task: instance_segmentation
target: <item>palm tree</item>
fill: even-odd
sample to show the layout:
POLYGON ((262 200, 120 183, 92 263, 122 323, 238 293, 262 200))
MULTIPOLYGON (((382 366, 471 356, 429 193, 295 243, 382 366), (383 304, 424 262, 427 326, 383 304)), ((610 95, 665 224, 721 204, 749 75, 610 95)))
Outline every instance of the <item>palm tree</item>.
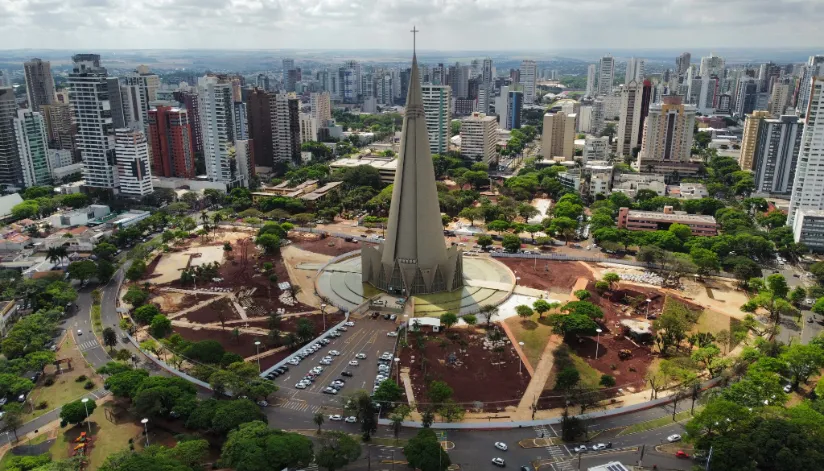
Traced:
POLYGON ((212 216, 213 226, 213 231, 216 233, 217 228, 220 222, 224 220, 223 215, 220 213, 216 213, 212 216))
POLYGON ((488 304, 484 305, 480 308, 480 312, 484 314, 486 317, 487 324, 487 328, 491 327, 491 321, 493 316, 497 315, 497 308, 492 305, 488 304))
POLYGON ((59 264, 63 258, 68 258, 68 252, 66 246, 60 246, 58 247, 49 248, 47 252, 47 259, 52 262, 56 262, 59 264))
POLYGON ((320 411, 315 413, 313 417, 313 421, 317 426, 318 427, 317 432, 319 435, 321 432, 321 427, 325 420, 325 416, 324 416, 323 412, 320 411))
POLYGON ((208 224, 209 220, 209 218, 208 214, 206 210, 203 210, 200 217, 202 222, 204 225, 208 224))

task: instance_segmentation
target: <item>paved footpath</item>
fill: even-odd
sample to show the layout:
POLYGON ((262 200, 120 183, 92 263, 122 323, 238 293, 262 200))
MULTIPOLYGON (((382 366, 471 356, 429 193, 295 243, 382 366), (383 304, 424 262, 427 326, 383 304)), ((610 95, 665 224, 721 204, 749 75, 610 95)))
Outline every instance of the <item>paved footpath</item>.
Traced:
POLYGON ((561 344, 562 339, 555 335, 551 335, 549 340, 533 373, 532 378, 523 395, 515 413, 513 415, 513 420, 517 421, 522 420, 532 420, 532 406, 536 398, 540 397, 543 391, 554 364, 554 359, 553 350, 561 344))

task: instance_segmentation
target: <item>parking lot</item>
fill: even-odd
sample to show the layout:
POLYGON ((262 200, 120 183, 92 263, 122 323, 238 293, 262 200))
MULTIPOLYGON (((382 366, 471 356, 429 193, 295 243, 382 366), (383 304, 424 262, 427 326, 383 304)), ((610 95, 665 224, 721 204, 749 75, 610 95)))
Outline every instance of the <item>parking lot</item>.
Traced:
MULTIPOLYGON (((379 357, 386 352, 393 352, 396 338, 387 336, 388 332, 394 331, 398 325, 394 322, 380 317, 373 319, 368 317, 363 319, 352 319, 355 325, 342 332, 340 337, 332 339, 330 343, 305 358, 297 365, 288 365, 290 370, 273 381, 280 388, 277 395, 281 400, 272 405, 302 410, 317 410, 322 407, 333 410, 342 408, 342 398, 362 389, 371 393, 378 371, 379 357), (323 370, 314 381, 304 389, 296 388, 297 383, 303 379, 312 369, 322 365, 323 370), (332 382, 340 379, 345 383, 336 394, 327 394, 323 392, 332 382), (323 366, 320 362, 326 356, 331 357, 331 364, 323 366), (343 371, 350 372, 352 376, 342 376, 343 371), (332 350, 338 351, 339 355, 329 355, 332 350), (358 365, 349 365, 352 360, 357 360, 358 365), (355 358, 360 354, 364 354, 366 358, 355 358)), ((393 369, 392 374, 398 374, 393 369)))

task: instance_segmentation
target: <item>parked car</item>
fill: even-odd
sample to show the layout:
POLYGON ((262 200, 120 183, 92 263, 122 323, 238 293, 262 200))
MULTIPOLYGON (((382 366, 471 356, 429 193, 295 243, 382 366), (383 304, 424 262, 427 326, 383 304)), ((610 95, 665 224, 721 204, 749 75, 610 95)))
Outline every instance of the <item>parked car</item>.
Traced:
POLYGON ((387 332, 387 336, 390 337, 397 337, 398 335, 398 333, 394 331, 389 331, 391 332, 387 332))
POLYGON ((576 453, 582 453, 588 451, 588 449, 586 445, 581 445, 574 447, 573 450, 576 453))
POLYGON ((503 451, 507 451, 508 449, 507 445, 505 443, 501 442, 495 442, 494 444, 495 448, 496 448, 503 451))
POLYGON ((677 434, 673 434, 667 437, 667 441, 671 443, 680 441, 682 439, 681 435, 677 434))
POLYGON ((329 416, 329 420, 334 421, 340 421, 342 420, 342 416, 337 414, 333 415, 331 415, 329 416))
POLYGON ((500 467, 504 467, 506 466, 504 458, 496 457, 491 460, 492 464, 493 464, 500 467))
POLYGON ((354 416, 350 416, 343 420, 347 423, 355 423, 357 422, 357 418, 354 416))
POLYGON ((348 377, 352 377, 354 375, 351 372, 347 371, 343 371, 339 374, 342 376, 348 377))
POLYGON ((597 443, 599 444, 596 444, 591 447, 593 451, 597 451, 606 449, 607 448, 606 444, 602 443, 597 443))

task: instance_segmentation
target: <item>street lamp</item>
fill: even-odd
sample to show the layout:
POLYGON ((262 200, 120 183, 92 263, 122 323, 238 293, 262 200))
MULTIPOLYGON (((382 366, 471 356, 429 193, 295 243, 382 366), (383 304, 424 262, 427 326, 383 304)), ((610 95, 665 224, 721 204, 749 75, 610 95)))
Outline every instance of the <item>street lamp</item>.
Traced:
POLYGON ((400 385, 400 369, 399 365, 400 359, 399 357, 394 357, 395 367, 397 371, 398 385, 400 385))
POLYGON ((259 341, 255 341, 256 350, 257 354, 257 361, 259 368, 259 374, 261 371, 260 359, 259 354, 259 348, 261 344, 262 343, 258 340, 259 341))
POLYGON ((84 398, 80 401, 83 403, 86 414, 88 429, 89 429, 89 433, 91 436, 91 429, 90 425, 88 409, 87 404, 89 400, 88 398, 84 398))
POLYGON ((325 333, 326 329, 325 312, 325 308, 328 306, 324 303, 323 302, 320 306, 321 308, 323 320, 323 330, 325 333))
POLYGON ((648 321, 649 310, 649 306, 652 300, 649 298, 647 298, 646 301, 646 312, 645 317, 648 321))
MULTIPOLYGON (((521 374, 522 370, 523 363, 523 359, 519 356, 519 375, 521 374)), ((518 342, 518 343, 522 350, 525 344, 523 341, 518 342)))
POLYGON ((599 328, 596 329, 597 334, 595 359, 597 360, 598 359, 599 345, 600 333, 604 332, 599 328))
POLYGON ((147 424, 149 420, 148 418, 143 418, 141 421, 141 422, 144 426, 144 432, 146 440, 146 445, 148 448, 149 444, 149 440, 148 435, 147 424))
POLYGON ((406 314, 404 314, 405 330, 405 337, 404 341, 408 344, 408 340, 409 322, 409 316, 406 314))

